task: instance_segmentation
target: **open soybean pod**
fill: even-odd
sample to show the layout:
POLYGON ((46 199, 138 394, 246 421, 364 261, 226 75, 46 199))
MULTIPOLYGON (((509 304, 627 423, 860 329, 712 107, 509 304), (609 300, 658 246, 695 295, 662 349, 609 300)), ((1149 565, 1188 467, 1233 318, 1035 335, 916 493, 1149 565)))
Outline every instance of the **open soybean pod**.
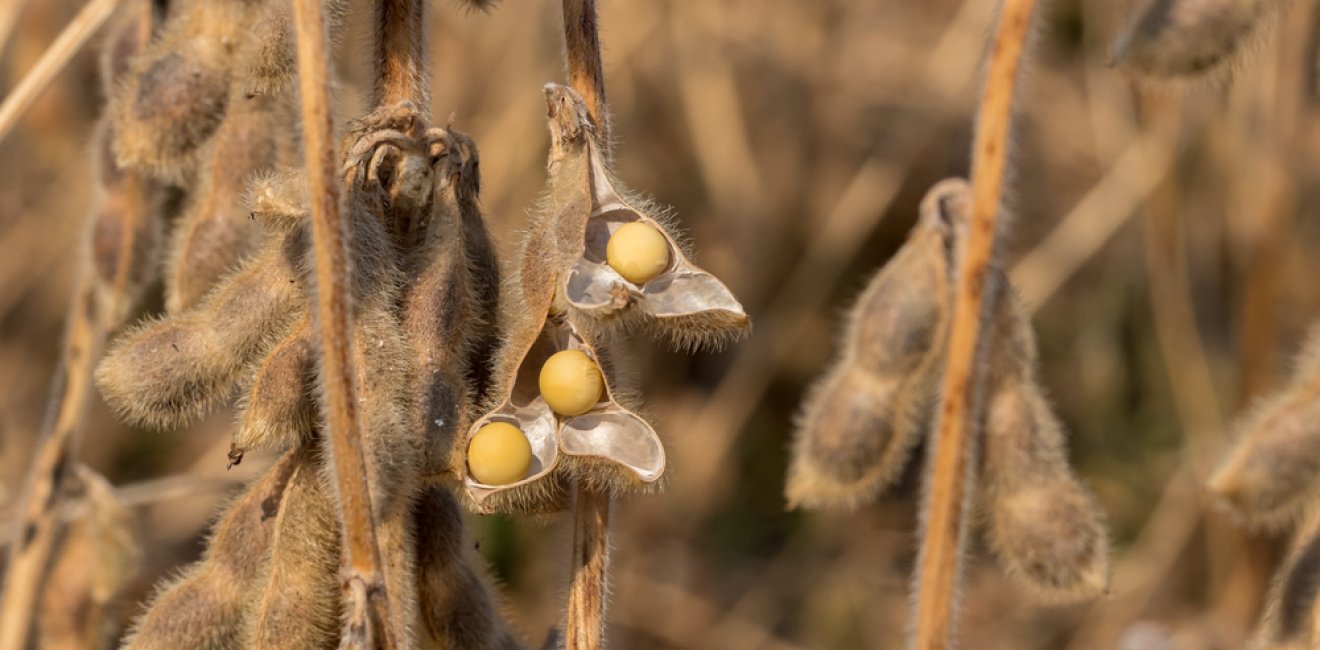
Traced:
POLYGON ((812 390, 799 419, 785 493, 790 506, 853 508, 871 501, 900 475, 914 445, 929 424, 943 352, 951 300, 951 256, 959 232, 965 227, 968 203, 967 182, 954 178, 935 185, 923 201, 919 219, 902 248, 876 273, 850 312, 839 359, 812 390))
POLYGON ((1005 572, 1023 583, 1037 597, 1048 602, 1067 602, 1098 596, 1108 587, 1108 539, 1096 500, 1072 473, 1067 463, 1063 428, 1045 398, 1036 378, 1037 354, 1035 340, 1027 317, 1002 270, 995 268, 989 276, 988 298, 994 300, 994 314, 987 330, 993 333, 988 343, 984 400, 981 480, 981 514, 991 547, 1005 572))
POLYGON ((554 232, 566 271, 559 280, 557 300, 560 307, 585 328, 596 329, 601 325, 626 321, 634 317, 645 318, 678 346, 690 348, 718 343, 745 331, 751 322, 740 303, 720 280, 690 262, 662 212, 629 192, 609 170, 603 147, 587 116, 586 104, 572 88, 548 83, 546 91, 551 118, 552 138, 565 140, 555 154, 562 159, 551 163, 563 168, 559 176, 563 192, 580 194, 573 211, 557 213, 554 232))
POLYGON ((568 478, 575 478, 601 492, 645 491, 662 477, 666 459, 664 447, 651 425, 620 403, 613 387, 608 360, 570 324, 543 317, 532 341, 504 359, 514 367, 512 381, 502 390, 499 405, 473 423, 467 438, 465 480, 468 493, 482 511, 553 511, 565 506, 563 489, 568 478), (513 452, 528 456, 526 464, 517 464, 509 475, 500 471, 506 461, 499 457, 513 452), (508 426, 513 427, 525 437, 528 449, 524 451, 508 426), (484 466, 494 466, 493 479, 482 480, 484 466), (495 434, 511 436, 511 442, 493 438, 495 434))
POLYGON ((1320 492, 1320 325, 1313 325, 1288 386, 1250 409, 1235 425, 1241 438, 1209 481, 1209 489, 1222 505, 1254 528, 1284 528, 1302 517, 1320 492))
POLYGON ((115 136, 114 149, 120 164, 175 182, 181 182, 194 163, 201 148, 217 131, 229 107, 230 90, 238 53, 248 37, 259 10, 256 0, 208 0, 189 2, 170 14, 158 37, 133 63, 112 98, 110 109, 115 136))
POLYGON ((1120 64, 1141 76, 1157 79, 1176 79, 1197 77, 1228 68, 1231 62, 1247 48, 1247 44, 1272 12, 1281 4, 1280 0, 1148 0, 1146 4, 1115 44, 1114 58, 1120 64))
POLYGON ((1274 578, 1266 599, 1265 610, 1258 628, 1247 646, 1251 650, 1311 650, 1320 639, 1320 540, 1320 513, 1312 512, 1307 521, 1298 527, 1287 556, 1274 578))
POLYGON ((291 479, 307 450, 288 452, 230 506, 217 524, 201 560, 155 594, 121 647, 125 650, 176 650, 183 648, 202 650, 237 650, 244 647, 244 622, 267 575, 269 555, 279 506, 291 479))
POLYGON ((609 360, 601 344, 603 333, 590 337, 556 297, 566 275, 580 259, 584 225, 592 209, 589 150, 591 133, 584 103, 569 89, 551 84, 546 91, 551 139, 548 189, 518 250, 515 274, 501 299, 505 336, 493 372, 495 402, 488 412, 474 422, 465 439, 466 462, 463 471, 468 493, 482 510, 544 511, 564 508, 566 480, 575 476, 594 489, 611 492, 645 489, 663 475, 666 454, 656 433, 645 420, 618 402, 609 360))

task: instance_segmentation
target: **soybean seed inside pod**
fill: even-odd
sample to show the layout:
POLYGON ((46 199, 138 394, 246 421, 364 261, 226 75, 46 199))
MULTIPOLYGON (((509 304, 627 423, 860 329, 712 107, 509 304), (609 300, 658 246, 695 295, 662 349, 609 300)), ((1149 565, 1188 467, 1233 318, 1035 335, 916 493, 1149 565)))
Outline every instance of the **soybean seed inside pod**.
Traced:
POLYGON ((486 485, 508 485, 525 477, 532 464, 532 450, 526 435, 516 426, 507 422, 492 422, 479 429, 470 441, 467 456, 468 468, 473 478, 486 485))
POLYGON ((604 389, 603 377, 595 362, 582 351, 574 349, 561 351, 551 355, 544 364, 539 375, 539 388, 545 401, 554 412, 565 416, 573 416, 585 413, 601 400, 604 389))
POLYGON ((640 221, 632 221, 621 226, 611 236, 607 245, 606 256, 608 265, 628 281, 637 285, 641 285, 657 277, 667 269, 670 261, 669 243, 656 227, 640 221))

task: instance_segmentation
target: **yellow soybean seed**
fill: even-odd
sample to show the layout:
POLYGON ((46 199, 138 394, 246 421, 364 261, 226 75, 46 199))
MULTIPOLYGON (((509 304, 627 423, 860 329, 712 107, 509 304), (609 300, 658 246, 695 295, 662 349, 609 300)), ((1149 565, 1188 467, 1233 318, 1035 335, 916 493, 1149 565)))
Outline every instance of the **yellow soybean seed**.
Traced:
POLYGON ((516 482, 526 476, 532 462, 532 449, 524 433, 515 425, 505 422, 492 422, 480 428, 469 443, 467 459, 469 472, 479 482, 488 485, 506 485, 516 482))
POLYGON ((562 415, 579 415, 588 411, 601 399, 604 389, 604 382, 599 369, 593 360, 580 350, 564 350, 554 354, 544 363, 539 376, 539 387, 543 397, 552 410, 562 415))
POLYGON ((609 266, 630 282, 640 285, 649 281, 662 273, 668 267, 670 254, 668 242, 655 226, 639 221, 632 221, 618 228, 610 238, 607 245, 606 256, 609 266))

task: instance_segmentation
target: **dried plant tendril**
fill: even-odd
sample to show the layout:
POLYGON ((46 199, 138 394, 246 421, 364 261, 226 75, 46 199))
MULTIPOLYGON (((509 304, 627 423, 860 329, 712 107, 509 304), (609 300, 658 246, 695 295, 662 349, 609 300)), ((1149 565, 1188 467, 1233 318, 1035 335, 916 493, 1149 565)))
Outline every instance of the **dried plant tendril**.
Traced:
POLYGON ((955 179, 938 183, 923 200, 920 219, 902 248, 873 278, 851 311, 842 342, 842 356, 811 391, 805 402, 794 441, 786 491, 790 507, 829 507, 851 509, 871 501, 899 476, 915 442, 929 426, 951 300, 951 258, 955 234, 965 226, 969 189, 964 181, 955 179))
POLYGON ((469 442, 467 457, 469 472, 479 482, 491 485, 506 485, 522 479, 532 465, 532 450, 527 438, 519 428, 509 422, 492 422, 480 428, 469 442))

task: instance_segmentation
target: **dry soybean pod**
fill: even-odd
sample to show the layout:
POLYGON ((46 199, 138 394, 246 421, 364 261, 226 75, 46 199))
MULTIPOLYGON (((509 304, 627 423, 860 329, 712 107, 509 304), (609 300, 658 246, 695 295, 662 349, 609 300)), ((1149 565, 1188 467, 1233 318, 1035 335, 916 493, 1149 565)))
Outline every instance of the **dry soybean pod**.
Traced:
POLYGON ((304 315, 285 338, 273 347, 259 363, 241 406, 241 413, 230 453, 231 462, 238 464, 244 452, 254 449, 286 450, 309 442, 314 438, 317 415, 315 401, 315 344, 309 316, 304 315))
POLYGON ((190 2, 170 15, 159 36, 133 63, 112 97, 111 112, 115 136, 114 148, 118 161, 124 166, 176 182, 183 180, 191 169, 202 146, 215 134, 226 114, 237 53, 248 36, 257 12, 257 5, 249 0, 214 0, 203 2, 190 2))
POLYGON ((567 475, 578 474, 610 492, 644 489, 662 476, 664 465, 664 449, 651 426, 615 399, 607 358, 595 340, 554 309, 559 279, 576 257, 572 250, 581 236, 583 219, 590 207, 588 147, 592 127, 583 102, 568 88, 551 84, 546 90, 551 140, 549 189, 535 210, 529 230, 518 248, 516 272, 501 300, 505 340, 497 357, 493 379, 496 402, 469 428, 464 447, 469 453, 465 480, 469 494, 481 510, 543 511, 563 508, 567 475), (483 482, 473 476, 472 444, 487 425, 498 423, 513 425, 524 435, 532 456, 522 478, 498 485, 483 482), (595 400, 587 396, 586 412, 556 413, 541 393, 540 374, 546 362, 557 353, 577 350, 577 363, 586 377, 597 384, 595 400))
POLYGON ((875 498, 900 474, 914 444, 929 424, 935 383, 943 352, 951 294, 951 258, 956 232, 965 226, 967 195, 966 181, 955 179, 936 184, 923 201, 920 217, 906 243, 874 277, 851 310, 840 357, 808 395, 795 437, 785 494, 790 506, 855 508, 875 498))
POLYGON ((1313 512, 1308 520, 1298 527, 1288 554, 1275 575, 1266 600, 1265 610, 1259 626, 1247 646, 1250 650, 1305 650, 1313 648, 1320 632, 1320 571, 1320 516, 1313 512))
POLYGON ((244 194, 247 183, 259 174, 269 173, 280 160, 289 158, 290 141, 285 134, 290 112, 281 99, 272 97, 245 98, 234 84, 227 116, 205 148, 198 174, 198 182, 181 221, 175 226, 165 281, 167 312, 177 313, 196 305, 224 274, 235 266, 259 243, 261 232, 249 217, 244 194))
POLYGON ((297 453, 298 459, 281 499, 270 540, 270 558, 264 585, 257 588, 260 597, 249 603, 253 610, 246 614, 245 648, 258 649, 305 648, 332 648, 336 644, 339 618, 338 579, 338 544, 332 498, 329 494, 329 486, 323 484, 315 455, 310 448, 303 448, 297 453))
POLYGON ((429 487, 415 507, 419 593, 419 604, 427 641, 439 650, 518 650, 524 647, 504 617, 494 588, 482 567, 483 560, 463 530, 463 517, 458 503, 445 487, 429 487))
POLYGON ((1234 424, 1240 435, 1238 442, 1209 481, 1209 490, 1229 511, 1253 527, 1272 529, 1284 528, 1300 519, 1314 502, 1320 486, 1320 393, 1320 325, 1313 325, 1287 386, 1254 406, 1234 424))
POLYGON ((1007 574, 1019 580, 1043 601, 1075 601, 1100 595, 1108 585, 1108 542, 1101 513, 1093 497, 1072 474, 1067 462, 1063 428, 1050 407, 1037 380, 1037 349, 1027 317, 1002 270, 994 269, 989 279, 990 291, 999 294, 991 327, 985 384, 986 389, 979 499, 990 546, 1007 574))
POLYGON ((123 650, 176 650, 183 647, 201 650, 237 650, 244 647, 242 630, 244 615, 263 582, 279 505, 300 462, 300 451, 290 451, 283 456, 239 498, 229 506, 216 526, 201 560, 189 568, 178 578, 158 590, 122 645, 123 650))
POLYGON ((1243 54, 1253 37, 1283 3, 1279 0, 1147 0, 1146 4, 1118 39, 1114 47, 1114 59, 1127 69, 1143 77, 1162 80, 1195 78, 1229 69, 1231 63, 1243 54))
POLYGON ((301 286, 298 267, 305 232, 297 230, 287 233, 271 232, 261 252, 224 279, 197 307, 174 316, 141 324, 118 339, 96 372, 97 383, 108 403, 125 419, 138 424, 158 428, 181 426, 199 417, 230 396, 246 365, 281 337, 301 310, 301 286))

